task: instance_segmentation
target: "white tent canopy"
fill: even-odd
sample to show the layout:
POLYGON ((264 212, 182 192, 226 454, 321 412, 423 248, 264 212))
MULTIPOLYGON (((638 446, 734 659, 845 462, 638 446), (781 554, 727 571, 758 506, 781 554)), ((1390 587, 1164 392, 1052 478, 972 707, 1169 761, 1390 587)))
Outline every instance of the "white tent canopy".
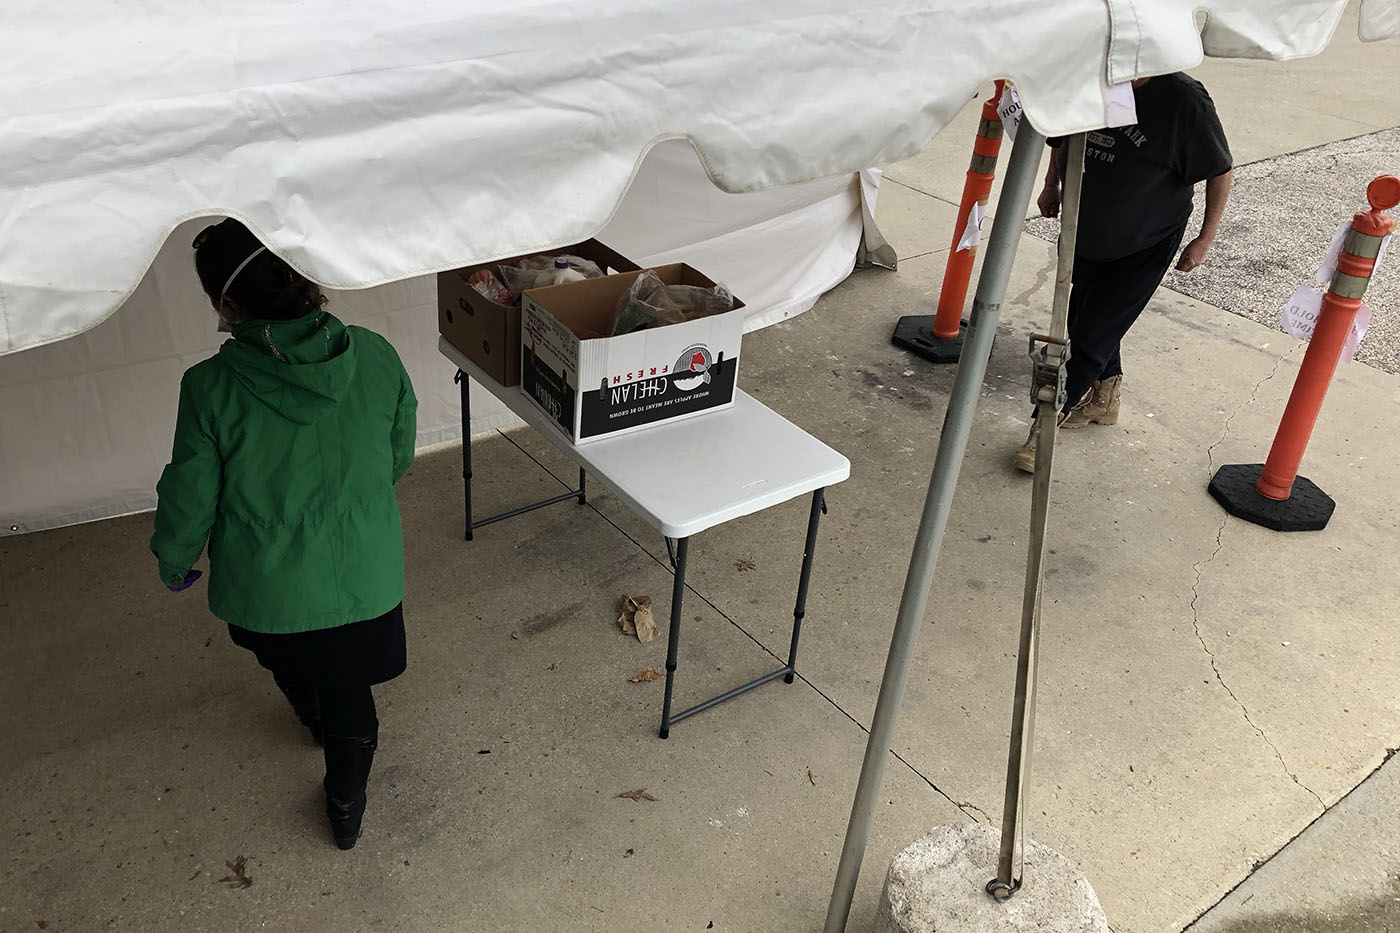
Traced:
MULTIPOLYGON (((1105 124, 1104 82, 1189 67, 1201 58, 1192 0, 986 0, 919 0, 863 5, 841 0, 653 0, 485 2, 480 0, 245 2, 221 8, 163 0, 72 0, 55 4, 6 0, 0 66, 0 353, 24 349, 80 333, 112 313, 133 290, 172 229, 189 218, 228 213, 244 219, 278 254, 326 286, 357 288, 576 241, 604 227, 649 147, 668 137, 690 138, 717 185, 735 193, 849 173, 911 155, 927 143, 987 78, 1009 76, 1017 82, 1030 121, 1043 132, 1061 134, 1105 124)), ((1331 36, 1346 0, 1207 0, 1206 50, 1279 57, 1315 53, 1331 36)), ((1397 0, 1365 0, 1362 23, 1369 39, 1395 33, 1397 0)))

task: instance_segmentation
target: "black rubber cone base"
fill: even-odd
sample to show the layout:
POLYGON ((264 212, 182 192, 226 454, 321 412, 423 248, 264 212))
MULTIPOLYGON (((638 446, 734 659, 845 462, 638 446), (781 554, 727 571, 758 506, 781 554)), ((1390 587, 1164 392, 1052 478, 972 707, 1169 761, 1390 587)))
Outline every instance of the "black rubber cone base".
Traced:
POLYGON ((1335 508, 1335 501, 1306 477, 1297 476, 1289 499, 1281 501, 1268 498, 1259 493, 1255 486, 1263 470, 1263 464, 1229 464, 1221 467, 1211 480, 1208 489, 1213 498, 1231 515, 1277 531, 1313 531, 1325 528, 1335 508))
POLYGON ((931 362, 938 363, 957 362, 961 354, 967 327, 967 321, 960 322, 959 335, 953 339, 943 339, 935 337, 932 332, 934 315, 909 315, 899 318, 892 339, 893 344, 931 362))

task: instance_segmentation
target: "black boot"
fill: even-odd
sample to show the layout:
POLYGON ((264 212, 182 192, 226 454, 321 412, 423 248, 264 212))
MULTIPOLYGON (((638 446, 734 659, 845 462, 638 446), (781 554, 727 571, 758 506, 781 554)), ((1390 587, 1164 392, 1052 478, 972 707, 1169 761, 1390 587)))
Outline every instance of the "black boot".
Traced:
POLYGON ((289 702, 301 722, 306 726, 317 745, 324 745, 323 729, 318 691, 315 687, 286 681, 279 677, 275 677, 277 685, 289 702))
POLYGON ((353 849, 359 837, 362 818, 366 805, 366 787, 377 743, 377 734, 362 736, 344 736, 328 733, 324 735, 324 753, 326 765, 325 787, 328 816, 335 842, 341 850, 353 849))

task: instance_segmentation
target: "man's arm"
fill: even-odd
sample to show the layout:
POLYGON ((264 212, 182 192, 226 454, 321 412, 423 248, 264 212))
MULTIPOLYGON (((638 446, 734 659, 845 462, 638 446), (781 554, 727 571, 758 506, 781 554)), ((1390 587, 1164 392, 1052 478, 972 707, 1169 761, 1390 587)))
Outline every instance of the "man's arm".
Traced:
POLYGON ((1180 271, 1189 272, 1202 264, 1210 247, 1218 232, 1220 221, 1227 203, 1232 182, 1233 169, 1206 180, 1206 194, 1205 213, 1200 233, 1183 250, 1176 267, 1180 271))

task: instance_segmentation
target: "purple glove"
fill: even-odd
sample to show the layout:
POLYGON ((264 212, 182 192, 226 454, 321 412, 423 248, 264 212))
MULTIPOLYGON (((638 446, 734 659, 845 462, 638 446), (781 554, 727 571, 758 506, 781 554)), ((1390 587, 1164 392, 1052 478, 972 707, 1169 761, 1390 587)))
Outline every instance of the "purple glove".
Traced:
POLYGON ((186 590, 202 577, 202 572, 198 570, 191 570, 185 577, 183 581, 180 585, 173 585, 167 584, 168 590, 172 592, 180 592, 186 590))

